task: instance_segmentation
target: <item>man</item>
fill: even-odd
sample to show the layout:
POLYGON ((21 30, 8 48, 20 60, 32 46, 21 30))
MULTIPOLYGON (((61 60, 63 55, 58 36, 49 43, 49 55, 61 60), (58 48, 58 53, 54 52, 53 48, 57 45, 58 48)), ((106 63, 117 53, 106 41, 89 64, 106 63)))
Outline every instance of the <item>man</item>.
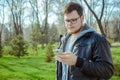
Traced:
POLYGON ((65 7, 63 12, 65 24, 66 30, 67 28, 67 32, 61 39, 61 43, 59 47, 59 49, 63 49, 63 53, 55 56, 57 65, 57 71, 56 69, 57 75, 57 80, 106 80, 110 78, 113 74, 113 67, 112 60, 110 52, 110 48, 109 44, 105 38, 101 35, 95 32, 95 30, 87 25, 88 24, 84 24, 84 19, 83 10, 82 6, 77 3, 71 2, 65 6, 65 7))

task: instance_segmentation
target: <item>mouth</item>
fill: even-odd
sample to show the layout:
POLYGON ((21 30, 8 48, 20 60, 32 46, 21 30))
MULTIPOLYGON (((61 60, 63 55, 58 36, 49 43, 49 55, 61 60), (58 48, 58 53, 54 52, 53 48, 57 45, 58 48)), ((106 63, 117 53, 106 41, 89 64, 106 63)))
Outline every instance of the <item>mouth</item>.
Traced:
POLYGON ((74 29, 74 27, 68 27, 68 29, 74 29))
POLYGON ((74 28, 68 28, 67 30, 71 32, 75 31, 74 30, 74 28))

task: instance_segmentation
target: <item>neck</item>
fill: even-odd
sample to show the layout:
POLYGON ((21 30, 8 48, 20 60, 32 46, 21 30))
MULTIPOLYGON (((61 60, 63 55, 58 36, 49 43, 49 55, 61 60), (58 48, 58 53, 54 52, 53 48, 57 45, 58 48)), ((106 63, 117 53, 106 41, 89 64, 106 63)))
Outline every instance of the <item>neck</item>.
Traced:
POLYGON ((70 35, 73 36, 78 36, 79 32, 78 33, 72 34, 70 35))

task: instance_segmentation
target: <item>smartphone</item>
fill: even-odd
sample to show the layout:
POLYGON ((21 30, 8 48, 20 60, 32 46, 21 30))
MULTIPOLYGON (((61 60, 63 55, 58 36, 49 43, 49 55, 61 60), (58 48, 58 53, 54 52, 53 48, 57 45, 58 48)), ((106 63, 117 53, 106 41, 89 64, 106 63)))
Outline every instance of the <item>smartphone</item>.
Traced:
POLYGON ((54 49, 53 51, 55 55, 60 54, 62 54, 64 52, 60 49, 54 49))

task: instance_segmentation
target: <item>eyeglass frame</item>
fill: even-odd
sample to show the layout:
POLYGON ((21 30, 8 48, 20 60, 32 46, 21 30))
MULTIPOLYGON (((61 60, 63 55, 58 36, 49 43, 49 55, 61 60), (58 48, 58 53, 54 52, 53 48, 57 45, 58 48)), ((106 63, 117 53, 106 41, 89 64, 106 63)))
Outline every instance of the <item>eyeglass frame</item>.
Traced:
POLYGON ((64 24, 70 24, 68 23, 75 24, 76 24, 78 19, 81 17, 79 15, 79 17, 67 20, 63 21, 66 23, 64 24))

